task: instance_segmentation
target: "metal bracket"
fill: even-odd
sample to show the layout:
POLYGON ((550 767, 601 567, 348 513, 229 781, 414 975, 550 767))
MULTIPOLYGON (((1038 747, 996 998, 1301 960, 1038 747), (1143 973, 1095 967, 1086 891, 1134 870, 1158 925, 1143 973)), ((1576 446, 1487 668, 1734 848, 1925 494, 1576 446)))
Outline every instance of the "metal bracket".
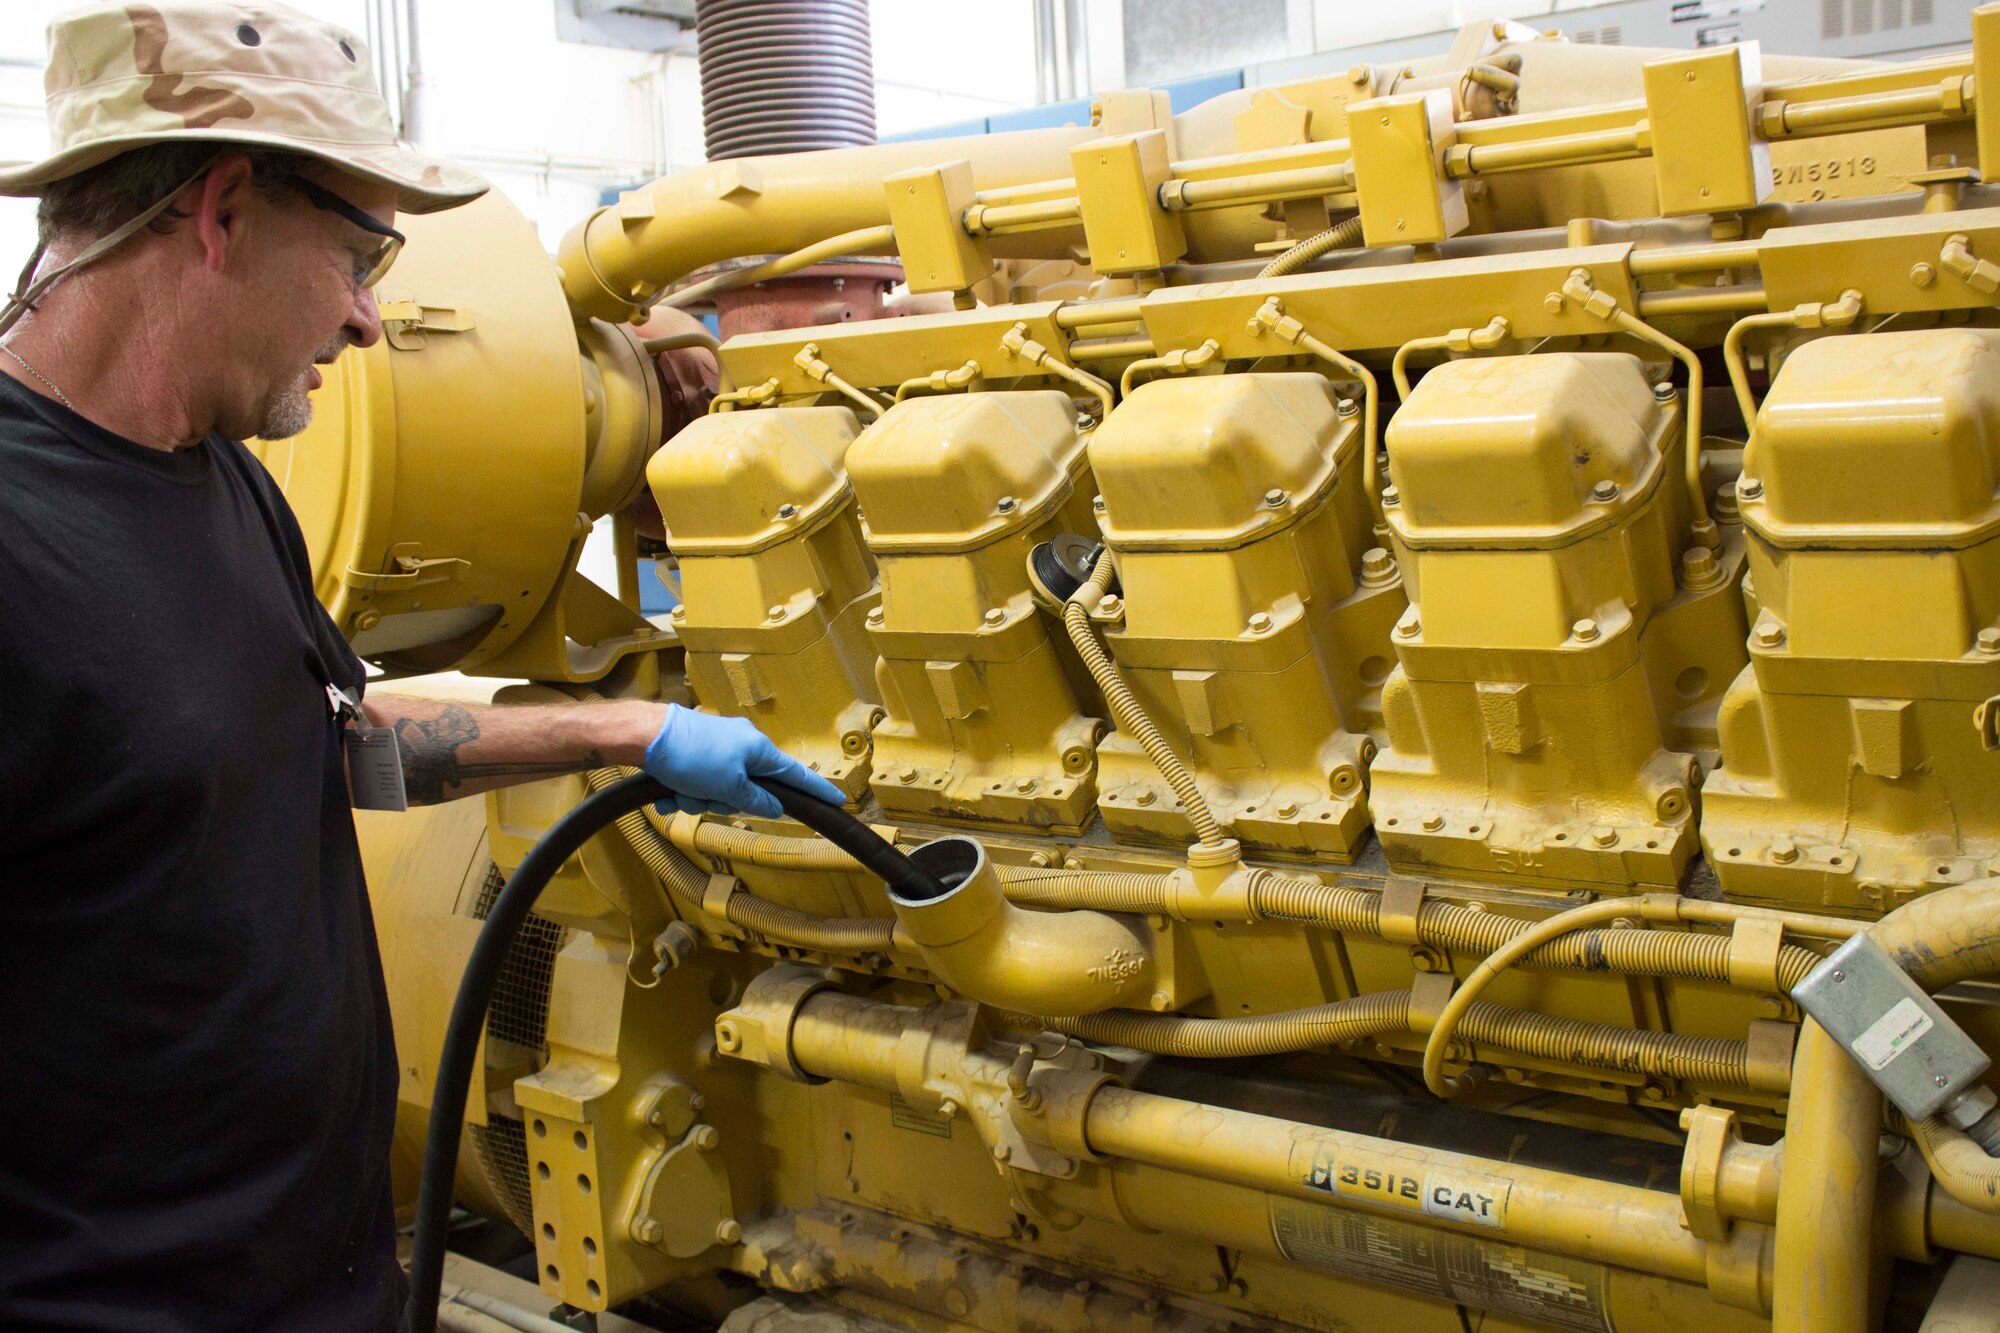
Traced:
POLYGON ((423 349, 428 333, 464 333, 476 328, 472 308, 459 306, 431 306, 399 294, 384 294, 376 303, 386 340, 393 349, 409 351, 423 349))

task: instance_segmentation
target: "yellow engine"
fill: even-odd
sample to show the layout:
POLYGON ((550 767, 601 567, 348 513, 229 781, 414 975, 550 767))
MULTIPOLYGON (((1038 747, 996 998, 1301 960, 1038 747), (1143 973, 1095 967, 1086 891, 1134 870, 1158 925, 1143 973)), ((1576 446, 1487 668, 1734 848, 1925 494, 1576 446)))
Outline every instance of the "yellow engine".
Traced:
MULTIPOLYGON (((314 435, 265 452, 303 516, 324 598, 361 653, 396 675, 450 669, 514 680, 520 697, 664 696, 754 720, 948 886, 933 899, 895 897, 847 855, 783 822, 629 815, 565 866, 510 960, 466 1121, 460 1197, 527 1234, 547 1298, 593 1312, 644 1299, 745 1330, 784 1307, 833 1327, 956 1330, 1971 1330, 2000 1319, 1999 1131, 1985 1070, 2000 1035, 2000 273, 2000 39, 1998 8, 1977 11, 1971 52, 1896 66, 1577 46, 1509 24, 1471 26, 1444 58, 1225 96, 1177 116, 1152 92, 1105 95, 1085 126, 718 162, 630 192, 576 226, 552 268, 504 199, 420 220, 382 306, 389 337, 330 376, 314 435), (757 288, 776 306, 799 272, 908 287, 897 318, 793 318, 722 341, 714 410, 691 417, 674 371, 704 342, 657 309, 757 288), (586 535, 608 514, 625 573, 607 590, 576 572, 586 535), (637 606, 642 529, 680 604, 651 620, 637 606)), ((362 824, 404 1064, 404 1141, 418 1143, 451 987, 495 888, 537 835, 609 772, 362 824)))

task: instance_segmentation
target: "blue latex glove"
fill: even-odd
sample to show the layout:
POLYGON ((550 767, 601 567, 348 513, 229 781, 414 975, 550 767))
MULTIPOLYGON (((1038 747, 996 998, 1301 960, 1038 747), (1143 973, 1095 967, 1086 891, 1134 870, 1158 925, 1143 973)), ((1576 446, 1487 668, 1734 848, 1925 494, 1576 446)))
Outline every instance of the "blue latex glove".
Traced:
POLYGON ((837 787, 781 751, 748 720, 708 714, 669 704, 663 726, 644 754, 643 769, 675 793, 673 804, 685 813, 743 813, 772 819, 784 813, 778 800, 749 781, 752 775, 775 779, 839 807, 847 799, 837 787))

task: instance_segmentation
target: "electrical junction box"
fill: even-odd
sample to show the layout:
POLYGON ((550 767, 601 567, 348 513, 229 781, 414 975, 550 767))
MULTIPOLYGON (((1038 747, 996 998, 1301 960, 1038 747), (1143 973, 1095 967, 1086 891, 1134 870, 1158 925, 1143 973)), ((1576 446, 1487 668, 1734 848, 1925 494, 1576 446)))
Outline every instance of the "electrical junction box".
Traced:
POLYGON ((1848 1051, 1896 1106, 1913 1121, 1938 1113, 1989 1067, 1989 1057, 1919 988, 1878 943, 1866 935, 1855 935, 1812 971, 1791 993, 1800 1006, 1848 1051))

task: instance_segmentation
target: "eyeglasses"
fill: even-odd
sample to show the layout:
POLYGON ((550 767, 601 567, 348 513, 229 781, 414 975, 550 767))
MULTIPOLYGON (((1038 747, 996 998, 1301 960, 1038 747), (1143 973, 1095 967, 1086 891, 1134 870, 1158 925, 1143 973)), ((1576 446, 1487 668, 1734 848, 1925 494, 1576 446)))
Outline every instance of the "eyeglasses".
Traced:
POLYGON ((364 257, 357 258, 353 280, 358 289, 372 288, 388 272, 406 241, 406 237, 396 229, 381 222, 324 187, 297 175, 284 177, 284 182, 296 190, 315 208, 334 213, 379 239, 379 244, 364 257))

